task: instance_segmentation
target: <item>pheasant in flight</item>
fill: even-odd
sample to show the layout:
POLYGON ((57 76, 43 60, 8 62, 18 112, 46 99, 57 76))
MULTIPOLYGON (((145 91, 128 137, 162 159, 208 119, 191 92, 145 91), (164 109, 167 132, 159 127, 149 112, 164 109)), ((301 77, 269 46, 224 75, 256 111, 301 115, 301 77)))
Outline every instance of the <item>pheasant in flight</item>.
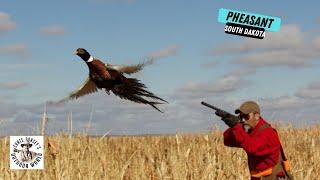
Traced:
POLYGON ((137 72, 143 69, 144 66, 150 63, 150 61, 133 65, 114 65, 106 64, 99 60, 91 56, 86 50, 82 48, 78 48, 74 54, 79 56, 87 65, 89 69, 89 76, 83 85, 78 89, 72 92, 69 96, 59 102, 65 101, 71 99, 76 99, 82 96, 92 93, 96 92, 100 89, 104 89, 107 94, 110 95, 110 91, 115 95, 120 97, 120 98, 129 100, 138 103, 143 104, 147 104, 151 106, 160 112, 162 112, 156 105, 165 103, 169 103, 167 101, 155 95, 151 92, 147 90, 146 86, 137 79, 133 78, 128 78, 123 75, 126 74, 130 75, 137 72))

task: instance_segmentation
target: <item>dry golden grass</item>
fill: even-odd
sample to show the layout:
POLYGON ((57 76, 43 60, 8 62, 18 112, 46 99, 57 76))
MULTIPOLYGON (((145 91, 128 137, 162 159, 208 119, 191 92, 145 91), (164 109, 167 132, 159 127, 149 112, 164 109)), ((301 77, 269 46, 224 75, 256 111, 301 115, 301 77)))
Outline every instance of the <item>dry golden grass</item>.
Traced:
MULTIPOLYGON (((215 132, 210 134, 193 134, 187 135, 180 134, 169 136, 129 136, 96 138, 79 135, 70 139, 68 136, 63 134, 46 138, 45 166, 45 170, 19 170, 11 171, 9 168, 9 138, 0 138, 0 179, 84 179, 132 179, 136 180, 141 179, 221 179, 249 179, 249 173, 247 169, 247 160, 244 151, 240 149, 224 147, 221 132, 215 132)), ((278 128, 283 145, 292 166, 292 172, 296 179, 317 179, 320 175, 320 125, 303 129, 287 128, 278 128)))

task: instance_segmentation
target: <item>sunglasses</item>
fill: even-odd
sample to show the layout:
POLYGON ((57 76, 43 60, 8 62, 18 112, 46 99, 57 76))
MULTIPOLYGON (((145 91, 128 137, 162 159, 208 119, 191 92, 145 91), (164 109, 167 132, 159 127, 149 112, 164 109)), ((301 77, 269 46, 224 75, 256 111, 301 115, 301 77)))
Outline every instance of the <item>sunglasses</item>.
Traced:
POLYGON ((242 113, 238 116, 240 120, 244 120, 242 119, 249 120, 250 119, 250 115, 248 114, 242 114, 242 113))

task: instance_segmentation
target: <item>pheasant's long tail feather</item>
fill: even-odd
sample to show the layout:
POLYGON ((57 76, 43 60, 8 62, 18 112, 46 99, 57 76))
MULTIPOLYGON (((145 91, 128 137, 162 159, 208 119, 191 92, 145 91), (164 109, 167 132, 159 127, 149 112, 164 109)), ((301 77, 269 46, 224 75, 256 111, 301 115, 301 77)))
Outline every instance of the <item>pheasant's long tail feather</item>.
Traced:
POLYGON ((138 80, 134 78, 124 78, 122 84, 118 85, 115 86, 112 90, 113 93, 121 98, 129 100, 134 102, 143 104, 147 104, 151 106, 160 112, 163 112, 157 108, 159 107, 156 107, 157 104, 169 103, 167 101, 159 97, 158 97, 151 92, 147 90, 145 85, 138 80), (153 100, 150 101, 144 98, 148 98, 153 100))

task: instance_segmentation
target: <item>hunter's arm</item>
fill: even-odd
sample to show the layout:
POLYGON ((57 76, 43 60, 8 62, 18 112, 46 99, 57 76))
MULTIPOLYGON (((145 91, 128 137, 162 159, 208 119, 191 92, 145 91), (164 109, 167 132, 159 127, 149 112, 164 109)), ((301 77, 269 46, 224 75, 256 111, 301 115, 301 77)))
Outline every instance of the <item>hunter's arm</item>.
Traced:
POLYGON ((238 144, 232 132, 232 128, 229 128, 223 133, 224 137, 224 145, 231 147, 240 147, 240 146, 239 142, 238 144))
POLYGON ((252 137, 247 134, 241 126, 239 122, 237 125, 232 128, 232 133, 234 136, 235 140, 247 153, 252 154, 256 156, 262 156, 266 155, 271 154, 274 152, 274 148, 280 148, 280 142, 277 134, 272 128, 268 128, 264 130, 263 131, 259 136, 256 136, 252 137))

